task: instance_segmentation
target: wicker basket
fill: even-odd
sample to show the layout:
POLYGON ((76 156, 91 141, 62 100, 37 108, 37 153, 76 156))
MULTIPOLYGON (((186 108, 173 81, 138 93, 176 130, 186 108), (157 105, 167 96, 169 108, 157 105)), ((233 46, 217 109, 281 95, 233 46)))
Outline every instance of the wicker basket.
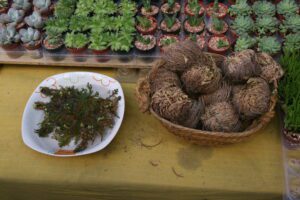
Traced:
MULTIPOLYGON (((170 132, 191 142, 197 144, 210 146, 214 146, 226 144, 230 144, 240 142, 245 140, 256 133, 269 123, 275 114, 275 108, 277 100, 277 82, 273 82, 273 90, 271 98, 270 106, 268 112, 252 122, 252 123, 245 131, 241 132, 232 132, 228 133, 207 131, 189 128, 173 123, 159 116, 150 106, 151 102, 150 95, 150 89, 149 80, 148 76, 140 79, 138 82, 136 90, 136 95, 139 103, 140 111, 145 112, 151 111, 149 112, 163 124, 170 132)), ((217 65, 220 66, 225 57, 220 55, 208 53, 215 59, 217 65)), ((156 67, 163 65, 163 61, 158 62, 156 67)))

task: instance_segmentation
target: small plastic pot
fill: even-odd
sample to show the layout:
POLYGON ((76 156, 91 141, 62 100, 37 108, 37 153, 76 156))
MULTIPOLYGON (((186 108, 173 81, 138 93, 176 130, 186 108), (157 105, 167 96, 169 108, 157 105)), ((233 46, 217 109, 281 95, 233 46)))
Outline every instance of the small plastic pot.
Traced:
POLYGON ((176 18, 176 21, 174 25, 175 26, 176 24, 177 28, 175 30, 171 30, 167 29, 166 25, 164 20, 161 21, 160 26, 161 31, 165 34, 178 34, 180 31, 181 27, 181 23, 178 18, 177 20, 176 18))
POLYGON ((152 12, 147 12, 145 9, 144 10, 142 5, 139 10, 140 10, 140 15, 150 17, 156 17, 158 15, 159 11, 159 7, 157 5, 153 4, 151 4, 152 12))
POLYGON ((153 17, 146 17, 151 20, 151 26, 150 28, 146 30, 144 29, 138 25, 136 25, 136 29, 139 30, 137 31, 144 35, 150 35, 148 34, 152 35, 155 34, 155 33, 157 29, 157 20, 153 17))
MULTIPOLYGON (((221 3, 219 3, 219 7, 223 7, 224 10, 225 8, 225 12, 221 14, 218 14, 217 17, 221 19, 224 19, 226 16, 228 12, 228 8, 225 4, 221 3)), ((210 3, 210 5, 209 3, 206 9, 206 14, 209 18, 211 16, 211 12, 210 14, 209 10, 212 10, 212 14, 213 12, 213 7, 214 3, 210 3)))
POLYGON ((164 34, 166 35, 161 35, 158 40, 157 43, 158 43, 157 46, 159 46, 161 52, 163 53, 165 51, 163 49, 167 46, 162 46, 161 44, 161 40, 166 37, 171 37, 176 39, 178 43, 180 40, 178 35, 168 34, 164 34))
POLYGON ((174 9, 170 12, 167 11, 168 5, 167 3, 162 4, 161 9, 160 9, 162 13, 169 15, 172 15, 176 13, 178 17, 179 13, 180 15, 181 6, 177 1, 175 4, 175 9, 174 9))
POLYGON ((216 31, 213 27, 213 23, 211 21, 208 25, 208 28, 207 29, 210 34, 218 36, 222 36, 223 35, 228 31, 229 27, 227 23, 226 22, 225 20, 224 23, 224 30, 220 31, 216 31))
POLYGON ((12 58, 17 58, 21 57, 24 53, 24 51, 21 51, 18 47, 20 46, 19 43, 11 43, 13 44, 2 45, 1 47, 5 50, 7 55, 12 58))
POLYGON ((193 27, 191 27, 187 19, 184 21, 184 29, 186 33, 202 33, 204 31, 205 27, 205 23, 203 22, 195 29, 193 31, 193 27))
POLYGON ((227 36, 223 35, 224 36, 211 36, 208 41, 207 44, 208 51, 212 53, 218 53, 216 54, 226 55, 226 54, 230 48, 231 47, 231 43, 229 39, 228 40, 227 36), (225 48, 221 49, 218 49, 211 46, 211 41, 215 39, 215 38, 219 39, 221 38, 225 38, 229 44, 229 46, 225 48))
POLYGON ((74 60, 78 62, 83 62, 87 59, 86 56, 82 55, 82 53, 87 49, 85 45, 84 47, 80 48, 67 48, 68 51, 73 54, 74 60))
POLYGON ((109 48, 102 50, 92 50, 93 54, 96 55, 96 60, 99 62, 107 62, 111 59, 109 57, 105 56, 103 55, 105 55, 109 52, 109 48))
MULTIPOLYGON (((194 16, 195 14, 189 9, 188 4, 189 3, 186 3, 184 9, 185 14, 190 16, 194 16)), ((203 16, 203 15, 205 12, 205 8, 203 4, 204 3, 200 3, 199 1, 199 3, 201 7, 200 11, 199 12, 199 16, 203 16)))

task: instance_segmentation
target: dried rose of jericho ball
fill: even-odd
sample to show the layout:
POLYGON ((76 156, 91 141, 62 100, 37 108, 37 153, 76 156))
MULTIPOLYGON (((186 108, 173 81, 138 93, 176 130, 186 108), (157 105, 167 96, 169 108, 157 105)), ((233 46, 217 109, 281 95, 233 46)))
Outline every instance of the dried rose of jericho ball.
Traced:
POLYGON ((246 119, 252 119, 257 117, 267 112, 269 108, 270 103, 271 93, 269 85, 264 79, 260 78, 250 78, 247 82, 243 87, 236 90, 233 90, 233 98, 232 100, 234 105, 237 109, 240 114, 246 119))
POLYGON ((203 125, 205 129, 210 131, 225 132, 237 132, 241 130, 242 125, 239 119, 239 116, 235 109, 230 103, 226 102, 217 102, 206 107, 205 109, 205 113, 201 116, 202 122, 203 125))
POLYGON ((219 88, 214 92, 209 94, 202 95, 198 98, 206 105, 209 105, 215 103, 225 101, 229 101, 230 99, 231 94, 232 86, 227 83, 228 82, 223 81, 221 84, 221 87, 219 88))

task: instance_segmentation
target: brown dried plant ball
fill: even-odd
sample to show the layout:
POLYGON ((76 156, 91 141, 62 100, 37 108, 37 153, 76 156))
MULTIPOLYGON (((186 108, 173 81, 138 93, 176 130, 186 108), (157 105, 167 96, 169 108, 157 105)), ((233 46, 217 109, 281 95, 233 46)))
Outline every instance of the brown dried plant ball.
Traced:
POLYGON ((152 94, 156 91, 157 91, 163 88, 174 87, 181 87, 181 83, 179 78, 177 74, 174 72, 168 70, 163 67, 158 67, 160 68, 155 68, 151 71, 149 76, 150 88, 152 94))
POLYGON ((270 88, 268 84, 264 79, 260 78, 250 78, 242 89, 237 90, 233 92, 233 98, 232 100, 234 105, 242 116, 247 119, 252 119, 257 117, 267 112, 269 108, 270 103, 271 93, 270 88))
POLYGON ((265 53, 257 53, 256 56, 256 61, 261 69, 261 74, 259 75, 270 83, 274 81, 274 80, 278 80, 283 76, 284 72, 282 68, 269 54, 265 53))
POLYGON ((234 82, 237 82, 246 81, 251 77, 253 77, 259 75, 261 71, 257 64, 255 59, 256 55, 254 51, 249 49, 237 53, 232 56, 227 57, 224 61, 223 64, 223 71, 226 77, 230 80, 234 82))
POLYGON ((205 105, 208 105, 213 104, 219 102, 225 101, 229 101, 230 99, 232 87, 226 82, 224 80, 221 84, 221 87, 214 92, 212 93, 200 96, 199 99, 201 99, 205 105))
POLYGON ((191 99, 179 88, 175 87, 165 88, 156 91, 152 97, 151 105, 154 111, 162 117, 174 123, 184 125, 184 126, 193 128, 197 126, 198 122, 200 121, 200 117, 203 112, 203 106, 197 102, 191 99), (190 117, 193 116, 193 119, 190 117))
POLYGON ((182 82, 188 94, 206 94, 211 93, 217 90, 220 86, 221 81, 222 77, 221 71, 218 67, 210 66, 206 65, 202 66, 197 65, 192 67, 184 72, 183 73, 181 77, 182 82))
POLYGON ((210 131, 225 132, 237 132, 241 130, 242 125, 239 119, 239 116, 234 107, 229 103, 224 101, 225 102, 218 102, 210 105, 205 108, 205 113, 201 116, 202 123, 205 129, 210 131))

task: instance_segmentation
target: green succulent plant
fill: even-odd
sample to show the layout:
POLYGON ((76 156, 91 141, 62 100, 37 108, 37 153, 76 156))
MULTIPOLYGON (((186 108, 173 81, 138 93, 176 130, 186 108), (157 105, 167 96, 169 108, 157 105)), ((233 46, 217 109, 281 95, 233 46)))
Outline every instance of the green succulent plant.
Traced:
POLYGON ((132 17, 126 16, 122 16, 121 21, 123 25, 120 27, 120 31, 123 31, 128 33, 132 33, 136 31, 135 28, 135 19, 132 17))
POLYGON ((232 24, 232 29, 234 29, 237 34, 240 35, 247 33, 250 33, 254 31, 254 22, 251 17, 247 16, 239 16, 237 17, 236 17, 232 24))
POLYGON ((279 41, 274 37, 262 36, 264 37, 259 38, 258 41, 258 51, 267 53, 273 55, 279 52, 281 48, 281 45, 279 41))
POLYGON ((84 16, 81 16, 73 15, 70 20, 69 25, 69 30, 76 32, 83 32, 88 30, 89 28, 90 21, 88 17, 84 16))
POLYGON ((274 16, 275 14, 275 5, 274 5, 271 3, 265 0, 261 0, 263 1, 257 1, 253 4, 252 8, 254 13, 258 16, 274 16))
POLYGON ((172 37, 167 37, 169 38, 162 38, 160 42, 162 46, 168 46, 172 44, 177 42, 177 40, 176 39, 172 37))
POLYGON ((52 34, 48 34, 45 39, 46 39, 49 45, 55 46, 59 45, 63 43, 63 36, 60 34, 55 34, 55 35, 51 33, 52 34))
POLYGON ((119 5, 120 6, 119 10, 120 10, 121 15, 126 16, 134 16, 137 10, 136 9, 136 3, 134 1, 128 0, 122 0, 119 5))
POLYGON ((287 15, 293 15, 297 13, 298 9, 299 9, 297 4, 296 4, 295 0, 284 0, 280 1, 277 5, 277 12, 278 14, 287 15))
POLYGON ((27 25, 34 28, 39 29, 43 27, 44 23, 42 18, 39 12, 34 11, 30 16, 26 17, 25 18, 24 20, 27 25))
POLYGON ((222 40, 218 40, 217 43, 217 47, 219 48, 228 47, 229 46, 229 42, 227 41, 222 40))
POLYGON ((89 49, 96 50, 104 50, 108 48, 111 40, 110 34, 107 32, 103 32, 99 34, 98 32, 92 32, 90 36, 90 42, 89 49))
POLYGON ((49 8, 51 4, 51 0, 33 0, 33 5, 41 12, 47 11, 49 8))
POLYGON ((146 37, 138 34, 137 37, 137 41, 138 41, 143 44, 148 45, 152 42, 151 41, 150 37, 146 37))
POLYGON ((214 15, 213 14, 212 20, 212 24, 214 29, 218 31, 222 31, 224 27, 224 21, 221 19, 220 19, 214 15))
POLYGON ((164 14, 164 22, 165 22, 168 29, 170 29, 175 25, 176 21, 177 17, 176 19, 177 14, 174 14, 171 16, 164 14))
POLYGON ((110 30, 110 27, 113 27, 111 18, 110 18, 107 16, 100 16, 96 15, 90 18, 90 22, 88 24, 89 29, 90 29, 94 32, 98 32, 99 34, 107 30, 110 30))
POLYGON ((18 43, 20 40, 20 36, 18 32, 17 32, 15 27, 13 26, 0 26, 0 45, 9 45, 14 43, 18 43))
POLYGON ((280 26, 280 32, 285 33, 291 32, 292 33, 296 33, 300 32, 300 16, 296 14, 295 15, 287 16, 283 22, 280 26))
POLYGON ((172 11, 174 7, 176 2, 174 1, 176 0, 167 0, 168 7, 170 11, 172 11))
POLYGON ((259 35, 263 35, 267 33, 268 32, 274 33, 278 30, 278 26, 279 22, 278 21, 275 17, 267 16, 263 16, 256 19, 256 29, 259 35))
POLYGON ((200 25, 203 20, 203 19, 204 18, 199 16, 200 7, 198 7, 195 11, 194 9, 195 13, 194 11, 195 14, 192 16, 188 16, 188 20, 189 24, 193 27, 196 27, 200 25))
POLYGON ((251 6, 248 5, 247 0, 237 0, 236 3, 237 4, 232 5, 228 10, 231 16, 248 16, 252 14, 252 10, 251 6))
POLYGON ((144 9, 148 12, 150 12, 152 8, 151 7, 151 0, 142 0, 142 4, 144 9))
POLYGON ((45 29, 47 36, 49 32, 58 33, 56 34, 61 34, 67 31, 68 29, 68 25, 67 27, 68 22, 67 20, 58 18, 52 18, 48 19, 45 23, 44 31, 45 29))
POLYGON ((255 38, 249 36, 249 35, 246 34, 241 36, 237 39, 235 46, 235 51, 237 52, 242 51, 247 49, 251 49, 256 43, 257 42, 255 38))
POLYGON ((110 45, 112 50, 114 51, 118 51, 129 52, 130 50, 133 46, 134 35, 131 33, 124 32, 120 31, 122 32, 112 33, 111 34, 111 38, 110 45))
POLYGON ((150 19, 144 16, 137 16, 137 21, 139 26, 140 26, 144 29, 146 29, 150 28, 152 24, 150 19))
POLYGON ((214 0, 213 9, 214 12, 217 13, 219 12, 219 4, 218 0, 214 0))
POLYGON ((77 5, 77 9, 76 7, 75 13, 77 16, 86 17, 93 11, 94 7, 94 0, 78 0, 77 5))
POLYGON ((193 12, 192 13, 196 14, 199 13, 200 9, 201 11, 201 5, 200 5, 198 0, 190 0, 188 1, 188 5, 189 9, 193 12))
MULTIPOLYGON (((12 6, 11 7, 16 9, 19 10, 24 10, 26 11, 30 9, 32 5, 29 1, 30 0, 13 0, 12 6)), ((7 2, 7 1, 8 0, 4 1, 7 2)))
POLYGON ((60 0, 56 3, 55 7, 54 14, 57 18, 68 19, 72 16, 75 10, 75 8, 77 0, 60 0))
POLYGON ((7 13, 8 14, 1 14, 0 17, 0 23, 20 23, 23 19, 25 15, 25 14, 24 10, 17 10, 14 8, 10 8, 7 13))
POLYGON ((289 34, 285 37, 284 44, 284 52, 291 52, 291 53, 295 52, 300 51, 300 34, 299 32, 294 34, 289 34))
POLYGON ((95 15, 99 15, 100 16, 113 14, 117 12, 118 11, 118 7, 116 3, 113 2, 115 1, 107 0, 95 0, 93 8, 95 15))
POLYGON ((85 47, 88 43, 89 41, 88 37, 84 34, 82 33, 78 33, 70 32, 72 33, 67 33, 65 37, 64 42, 66 46, 66 47, 71 48, 77 48, 77 49, 85 47))
POLYGON ((1 0, 0 3, 0 8, 7 8, 8 6, 8 1, 6 0, 1 0))
POLYGON ((21 38, 20 38, 22 42, 30 46, 35 46, 36 42, 40 40, 41 38, 41 33, 36 29, 34 29, 30 27, 26 29, 22 29, 19 31, 20 35, 21 38))

